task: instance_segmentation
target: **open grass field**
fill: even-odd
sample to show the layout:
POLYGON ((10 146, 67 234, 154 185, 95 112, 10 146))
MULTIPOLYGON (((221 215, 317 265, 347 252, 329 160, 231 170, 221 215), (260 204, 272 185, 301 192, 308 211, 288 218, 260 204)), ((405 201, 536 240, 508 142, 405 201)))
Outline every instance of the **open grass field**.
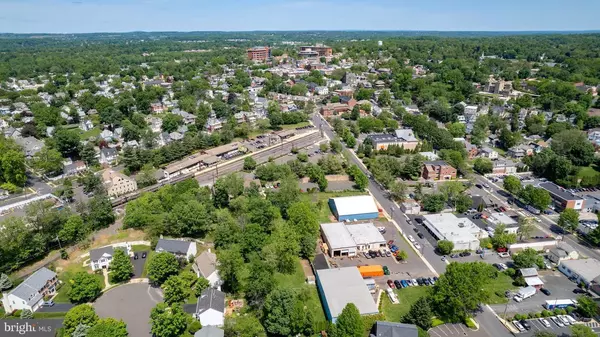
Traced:
POLYGON ((423 286, 418 286, 414 287, 411 287, 395 290, 399 300, 399 304, 392 304, 387 295, 382 293, 381 305, 381 309, 387 321, 396 322, 400 322, 402 317, 410 310, 411 305, 417 301, 420 298, 428 295, 432 288, 423 286))
POLYGON ((512 285, 513 280, 510 277, 503 273, 498 273, 498 277, 491 282, 485 285, 484 287, 490 294, 490 299, 487 304, 500 304, 507 303, 508 299, 506 298, 504 294, 506 290, 512 290, 517 288, 512 285))
POLYGON ((333 221, 333 215, 330 208, 328 204, 328 199, 335 197, 341 197, 348 196, 363 195, 367 194, 366 192, 356 191, 342 191, 340 192, 330 192, 308 193, 303 193, 300 197, 301 201, 307 201, 318 206, 319 208, 319 219, 320 223, 324 223, 333 221))
MULTIPOLYGON (((79 272, 91 273, 91 268, 85 268, 82 264, 78 263, 72 263, 65 268, 62 272, 58 272, 58 276, 60 281, 62 281, 62 286, 58 291, 58 295, 53 299, 57 303, 69 303, 68 293, 71 288, 71 284, 70 280, 79 272)), ((101 282, 103 289, 106 285, 102 274, 94 274, 101 282)))

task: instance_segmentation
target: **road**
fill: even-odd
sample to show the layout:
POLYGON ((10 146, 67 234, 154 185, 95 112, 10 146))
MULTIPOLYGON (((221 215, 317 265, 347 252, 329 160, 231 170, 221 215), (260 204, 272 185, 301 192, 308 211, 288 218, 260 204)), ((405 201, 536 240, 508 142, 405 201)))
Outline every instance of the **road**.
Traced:
MULTIPOLYGON (((282 143, 278 146, 266 151, 259 152, 251 156, 256 160, 257 164, 267 162, 270 157, 274 158, 284 156, 291 152, 292 148, 303 148, 314 144, 323 139, 319 131, 309 136, 286 143, 282 143)), ((205 172, 197 174, 195 178, 197 179, 200 185, 212 185, 214 181, 219 177, 230 173, 242 171, 244 160, 238 160, 233 162, 223 164, 222 166, 217 165, 215 169, 205 172)))
MULTIPOLYGON (((404 233, 408 233, 413 232, 413 226, 408 223, 404 214, 398 209, 398 205, 387 197, 388 193, 379 184, 370 179, 368 189, 381 207, 385 209, 396 222, 404 233)), ((513 336, 500 322, 496 317, 490 307, 484 306, 482 312, 477 315, 477 319, 480 324, 480 329, 484 331, 491 337, 506 337, 513 336)), ((424 247, 421 249, 421 253, 430 266, 439 274, 445 271, 447 264, 441 260, 441 256, 437 255, 431 245, 422 241, 424 247)), ((320 114, 315 113, 312 118, 313 124, 322 130, 327 137, 331 139, 335 137, 333 130, 320 114)), ((350 160, 360 168, 365 174, 370 175, 370 173, 363 164, 355 155, 349 156, 350 160)))

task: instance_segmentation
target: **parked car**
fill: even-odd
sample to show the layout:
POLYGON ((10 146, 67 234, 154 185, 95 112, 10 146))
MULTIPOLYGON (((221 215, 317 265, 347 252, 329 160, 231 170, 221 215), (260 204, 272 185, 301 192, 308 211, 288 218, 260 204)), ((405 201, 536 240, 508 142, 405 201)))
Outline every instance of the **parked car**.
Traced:
POLYGON ((45 301, 40 305, 43 307, 51 307, 55 305, 54 301, 52 300, 47 300, 49 301, 45 301))
POLYGON ((538 320, 544 327, 549 328, 552 326, 550 324, 549 321, 544 318, 539 318, 538 320))
POLYGON ((514 320, 513 322, 512 320, 512 324, 521 332, 525 332, 526 331, 525 329, 518 321, 514 320))
POLYGON ((420 244, 417 242, 415 242, 414 245, 415 248, 420 250, 422 248, 420 244))
POLYGON ((134 256, 134 260, 137 260, 139 258, 138 253, 135 253, 134 256))
POLYGON ((367 252, 363 252, 364 257, 367 259, 371 259, 371 257, 369 253, 367 252))
POLYGON ((577 321, 570 315, 563 315, 565 319, 566 318, 569 322, 571 324, 575 324, 577 321))
POLYGON ((419 285, 416 279, 412 279, 411 282, 413 286, 418 286, 419 285))
POLYGON ((471 253, 469 252, 461 252, 459 255, 462 257, 466 257, 471 255, 471 253))
POLYGON ((559 327, 563 327, 565 326, 563 322, 557 317, 555 316, 550 317, 550 319, 559 327))
POLYGON ((562 321, 565 326, 571 325, 571 323, 568 319, 566 315, 559 315, 558 318, 562 321))
POLYGON ((417 223, 422 224, 423 223, 423 219, 421 218, 415 218, 415 220, 417 223))
POLYGON ((387 284, 390 288, 394 289, 395 287, 395 285, 393 281, 391 280, 387 280, 387 284))
POLYGON ((408 235, 408 240, 411 242, 415 242, 414 236, 413 238, 412 235, 408 235))
POLYGON ((141 258, 143 259, 147 257, 147 253, 145 252, 143 252, 141 258))
POLYGON ((385 253, 386 257, 391 257, 392 254, 391 253, 389 250, 386 250, 385 253))
POLYGON ((540 291, 546 295, 549 296, 551 295, 551 293, 548 289, 544 288, 541 288, 540 291))
POLYGON ((397 289, 399 289, 403 288, 403 287, 400 281, 398 280, 394 280, 394 284, 397 289))
POLYGON ((420 232, 416 234, 418 235, 418 237, 422 239, 424 238, 424 234, 420 232))
POLYGON ((406 281, 408 280, 401 280, 400 283, 401 283, 403 288, 409 287, 410 286, 408 282, 406 281))
POLYGON ((525 320, 521 320, 520 322, 523 327, 527 330, 530 330, 531 329, 531 325, 525 320))
POLYGON ((423 281, 426 286, 428 286, 432 285, 428 278, 424 278, 423 281))
POLYGON ((383 266, 384 275, 390 275, 390 272, 388 267, 387 266, 383 266))

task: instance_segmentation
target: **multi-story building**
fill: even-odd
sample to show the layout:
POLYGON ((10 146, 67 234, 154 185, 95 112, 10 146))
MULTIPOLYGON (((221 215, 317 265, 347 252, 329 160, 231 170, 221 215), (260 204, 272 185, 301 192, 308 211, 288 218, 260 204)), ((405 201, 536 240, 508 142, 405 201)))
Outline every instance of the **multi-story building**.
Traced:
POLYGON ((247 56, 249 60, 258 61, 263 61, 267 60, 271 58, 271 51, 270 47, 265 46, 263 47, 255 47, 248 49, 247 50, 247 56))
POLYGON ((448 180, 455 179, 457 175, 457 170, 444 161, 429 161, 424 163, 421 176, 427 180, 448 180))
POLYGON ((328 57, 332 56, 332 48, 327 46, 321 45, 316 45, 314 46, 301 46, 298 55, 306 57, 328 57))
POLYGON ((412 129, 397 129, 394 134, 379 134, 369 135, 368 138, 370 138, 373 144, 373 147, 377 150, 385 150, 391 145, 395 145, 411 151, 415 149, 419 143, 418 139, 414 135, 412 129))
POLYGON ((576 210, 583 210, 585 203, 585 199, 574 194, 555 184, 550 182, 545 182, 547 183, 542 183, 538 186, 548 191, 554 202, 559 208, 563 209, 570 208, 576 210))
POLYGON ((111 169, 106 169, 101 171, 101 175, 104 186, 109 196, 116 196, 125 194, 137 190, 137 182, 133 179, 121 173, 115 171, 111 169))
POLYGON ((54 294, 56 291, 56 287, 59 282, 56 273, 44 267, 43 267, 31 275, 8 293, 3 293, 2 302, 5 313, 11 313, 16 310, 26 310, 35 311, 41 306, 44 301, 44 296, 48 296, 54 294))

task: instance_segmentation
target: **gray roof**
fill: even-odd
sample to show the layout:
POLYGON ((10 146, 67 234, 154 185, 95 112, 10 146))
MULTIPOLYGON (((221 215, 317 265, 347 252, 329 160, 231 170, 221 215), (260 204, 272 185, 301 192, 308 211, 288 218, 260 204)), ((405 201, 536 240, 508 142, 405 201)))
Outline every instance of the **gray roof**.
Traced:
POLYGON ((555 184, 550 182, 545 182, 547 183, 541 183, 539 186, 547 191, 554 197, 563 200, 567 201, 570 200, 583 200, 583 198, 575 195, 567 191, 561 187, 555 184))
POLYGON ((90 260, 93 261, 99 260, 104 254, 107 254, 111 256, 114 254, 114 249, 111 245, 106 247, 98 248, 99 249, 94 249, 90 251, 90 260))
POLYGON ((374 334, 371 334, 372 337, 418 337, 418 330, 416 325, 397 323, 380 321, 376 321, 374 329, 374 334))
POLYGON ((199 296, 197 302, 196 313, 199 315, 209 309, 212 309, 222 313, 226 312, 225 311, 225 293, 217 289, 209 287, 203 291, 200 297, 199 296))
POLYGON ((538 276, 538 271, 534 268, 523 268, 519 270, 522 276, 525 277, 529 277, 538 276))
POLYGON ((378 314, 378 309, 357 267, 346 267, 335 269, 324 269, 316 271, 317 281, 321 293, 324 297, 324 302, 328 306, 331 320, 337 318, 348 303, 352 303, 356 305, 361 315, 378 314))
POLYGON ((155 249, 157 252, 164 251, 169 252, 175 254, 187 254, 189 247, 192 242, 180 240, 166 239, 159 239, 155 249))
POLYGON ((212 274, 216 270, 217 258, 216 254, 206 251, 201 254, 195 259, 195 263, 199 270, 201 275, 206 278, 212 274))
POLYGON ((224 337, 224 331, 216 327, 212 326, 204 326, 194 334, 194 337, 224 337))
POLYGON ((102 153, 107 157, 112 156, 116 156, 117 154, 117 150, 114 148, 110 148, 106 147, 101 149, 101 153, 102 153))
POLYGON ((33 304, 40 300, 42 296, 39 292, 46 284, 50 280, 56 277, 56 273, 44 267, 42 267, 26 279, 9 293, 28 302, 29 305, 33 304))

